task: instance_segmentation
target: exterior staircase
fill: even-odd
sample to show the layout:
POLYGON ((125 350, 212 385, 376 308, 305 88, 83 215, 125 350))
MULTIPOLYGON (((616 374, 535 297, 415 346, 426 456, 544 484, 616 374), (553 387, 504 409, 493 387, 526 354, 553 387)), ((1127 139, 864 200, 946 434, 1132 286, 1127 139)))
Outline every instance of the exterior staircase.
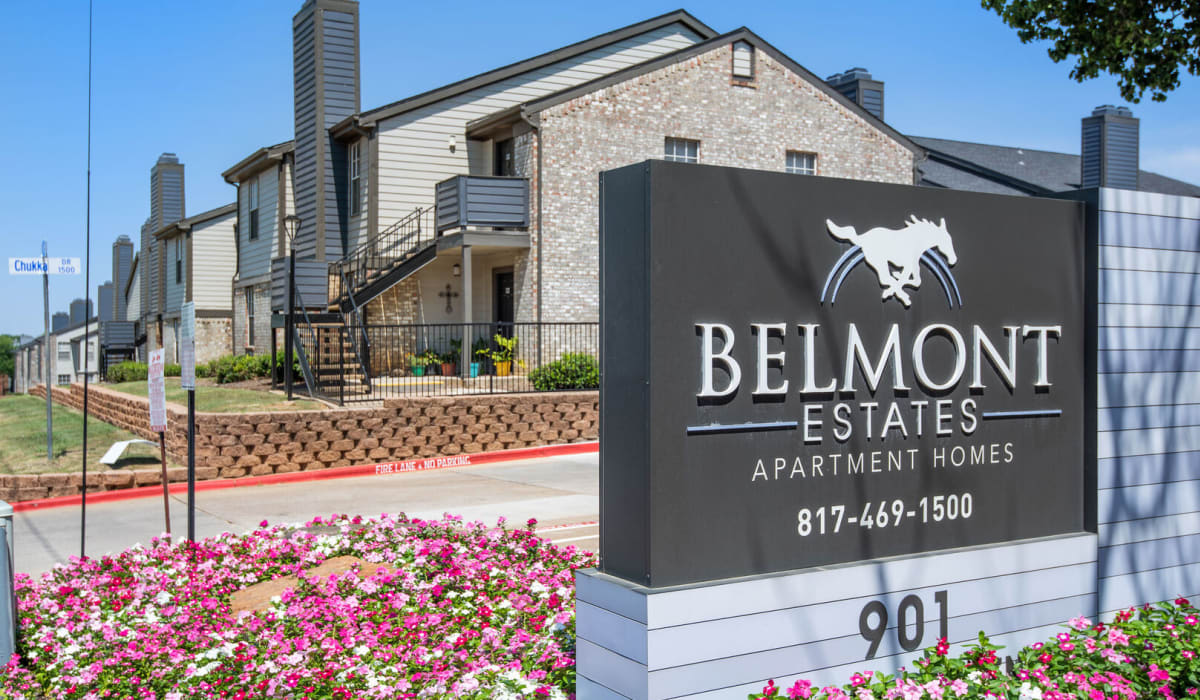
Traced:
POLYGON ((437 251, 437 232, 434 226, 434 206, 418 209, 361 245, 354 251, 329 266, 330 312, 355 313, 368 302, 435 259, 437 251))

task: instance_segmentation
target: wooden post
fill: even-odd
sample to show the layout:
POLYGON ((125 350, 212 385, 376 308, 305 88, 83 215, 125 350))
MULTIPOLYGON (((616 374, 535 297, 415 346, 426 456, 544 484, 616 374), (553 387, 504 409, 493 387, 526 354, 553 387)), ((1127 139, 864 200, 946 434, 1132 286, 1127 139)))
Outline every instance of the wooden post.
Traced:
POLYGON ((165 432, 160 432, 161 475, 163 491, 164 505, 165 531, 168 535, 171 534, 171 526, 169 512, 169 500, 168 481, 166 461, 165 440, 165 432))

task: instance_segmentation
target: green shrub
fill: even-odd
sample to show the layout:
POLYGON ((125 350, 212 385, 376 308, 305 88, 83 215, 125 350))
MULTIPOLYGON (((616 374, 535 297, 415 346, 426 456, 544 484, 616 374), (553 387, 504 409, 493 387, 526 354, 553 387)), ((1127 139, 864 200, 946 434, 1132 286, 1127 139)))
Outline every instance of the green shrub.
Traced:
POLYGON ((599 370, 597 360, 587 353, 565 353, 560 359, 535 369, 529 373, 529 379, 537 391, 549 391, 579 389, 594 389, 599 387, 599 370))
POLYGON ((167 363, 164 366, 164 377, 177 377, 181 376, 181 365, 177 364, 167 363))
POLYGON ((146 363, 131 361, 125 361, 114 365, 108 368, 107 373, 107 381, 114 383, 120 383, 133 381, 146 380, 148 376, 148 367, 146 363))
MULTIPOLYGON (((206 365, 203 375, 198 365, 197 370, 197 376, 206 376, 213 378, 220 384, 244 381, 256 378, 270 378, 273 367, 282 378, 282 352, 274 359, 269 355, 231 355, 223 356, 212 361, 206 365)), ((298 359, 294 354, 293 361, 293 367, 297 377, 300 372, 298 359)))

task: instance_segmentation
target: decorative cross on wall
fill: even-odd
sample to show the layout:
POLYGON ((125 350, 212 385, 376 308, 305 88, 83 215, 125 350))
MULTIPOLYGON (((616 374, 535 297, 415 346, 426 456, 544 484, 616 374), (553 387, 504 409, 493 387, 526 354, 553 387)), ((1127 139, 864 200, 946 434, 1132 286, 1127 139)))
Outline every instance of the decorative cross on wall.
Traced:
POLYGON ((452 313, 452 299, 459 296, 459 292, 452 291, 451 285, 447 283, 444 291, 438 292, 438 296, 446 298, 446 313, 452 313))

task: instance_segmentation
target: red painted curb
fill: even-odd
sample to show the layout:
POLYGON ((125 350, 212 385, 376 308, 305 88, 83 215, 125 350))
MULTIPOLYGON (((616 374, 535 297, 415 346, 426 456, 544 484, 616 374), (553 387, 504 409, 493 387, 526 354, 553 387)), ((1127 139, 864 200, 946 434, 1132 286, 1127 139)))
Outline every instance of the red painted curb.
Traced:
MULTIPOLYGON (((535 458, 598 452, 598 442, 590 442, 555 445, 488 452, 339 467, 316 471, 296 472, 230 479, 200 481, 194 486, 197 492, 266 485, 377 475, 390 475, 535 458)), ((162 484, 88 494, 88 503, 104 503, 156 496, 162 494, 162 484)), ((82 498, 80 494, 12 503, 13 512, 20 512, 82 504, 82 498)), ((170 493, 187 493, 186 481, 167 485, 170 493)))

